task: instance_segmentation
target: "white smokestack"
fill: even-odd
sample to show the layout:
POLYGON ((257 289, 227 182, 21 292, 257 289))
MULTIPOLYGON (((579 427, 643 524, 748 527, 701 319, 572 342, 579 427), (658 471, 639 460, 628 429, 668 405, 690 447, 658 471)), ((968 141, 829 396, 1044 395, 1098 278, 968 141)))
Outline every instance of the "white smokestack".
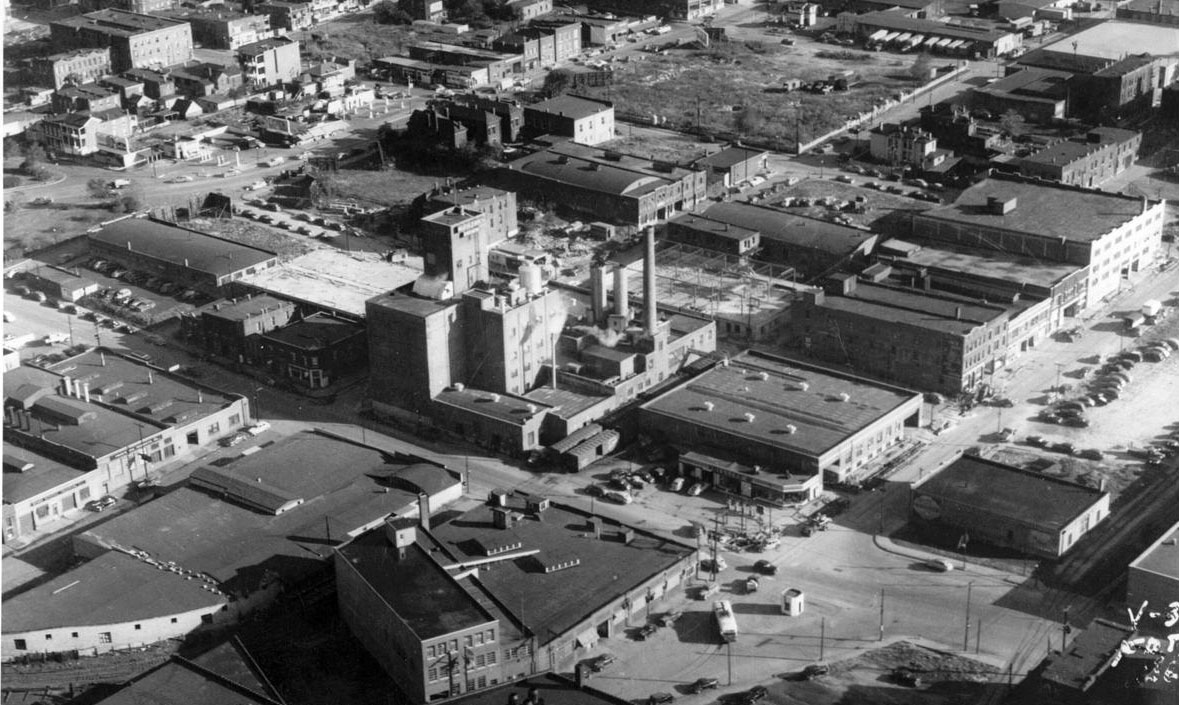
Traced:
POLYGON ((615 314, 629 320, 629 302, 625 267, 621 266, 617 266, 614 272, 614 298, 615 314))

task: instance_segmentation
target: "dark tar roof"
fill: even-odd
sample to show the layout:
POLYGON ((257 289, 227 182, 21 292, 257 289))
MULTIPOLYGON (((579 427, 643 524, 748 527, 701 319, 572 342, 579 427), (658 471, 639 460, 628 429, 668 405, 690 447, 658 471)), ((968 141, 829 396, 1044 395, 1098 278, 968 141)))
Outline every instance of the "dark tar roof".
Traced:
POLYGON ((1176 523, 1161 537, 1141 554, 1131 563, 1129 567, 1139 570, 1153 573, 1173 579, 1179 579, 1179 523, 1176 523))
MULTIPOLYGON (((618 537, 623 525, 609 518, 599 517, 603 524, 602 539, 595 539, 588 521, 591 515, 553 502, 538 518, 527 513, 511 530, 523 543, 521 550, 540 550, 539 554, 497 563, 494 569, 481 572, 480 583, 502 604, 515 611, 524 624, 536 634, 542 645, 565 633, 588 615, 662 571, 670 568, 695 552, 692 547, 635 529, 632 543, 624 544, 618 537), (539 570, 537 561, 553 555, 577 556, 580 565, 550 573, 539 570)), ((505 532, 493 526, 492 507, 484 505, 434 529, 433 536, 459 561, 485 558, 476 546, 480 541, 493 539, 505 532)), ((523 512, 524 497, 510 496, 507 509, 523 512)))
POLYGON ((967 335, 979 326, 984 325, 1008 313, 1028 307, 1030 303, 1021 301, 1010 304, 981 304, 976 299, 943 292, 934 293, 883 286, 860 281, 848 296, 827 295, 822 306, 826 308, 853 312, 880 320, 906 324, 950 334, 967 335))
POLYGON ((88 235, 91 239, 116 247, 221 277, 275 259, 276 253, 245 245, 204 233, 141 218, 129 218, 107 225, 97 232, 88 235))
POLYGON ((1023 159, 1025 163, 1047 164, 1066 165, 1086 158, 1093 153, 1106 148, 1111 144, 1128 142, 1139 134, 1135 131, 1116 128, 1104 128, 1091 131, 1090 134, 1096 134, 1100 141, 1095 142, 1082 139, 1061 141, 1047 147, 1023 159))
POLYGON ((279 705, 277 694, 256 675, 248 657, 226 642, 210 651, 190 659, 175 655, 169 660, 139 675, 115 693, 99 701, 99 705, 141 705, 146 702, 163 705, 279 705))
POLYGON ((875 241, 876 235, 870 232, 754 205, 729 202, 715 204, 704 212, 703 217, 760 232, 763 238, 792 244, 796 246, 838 254, 848 254, 875 241))
POLYGON ((1094 190, 1088 190, 1031 179, 991 176, 969 188, 953 203, 917 214, 914 218, 940 220, 1003 229, 1052 238, 1084 242, 1099 238, 1142 213, 1142 199, 1094 190), (997 215, 986 209, 989 196, 1002 200, 1017 199, 1017 207, 1005 215, 997 215))
POLYGON ((451 575, 434 561, 429 552, 417 543, 408 546, 403 557, 399 557, 397 551, 390 543, 382 528, 367 533, 338 550, 341 555, 369 584, 420 639, 426 640, 493 621, 494 616, 480 606, 451 575))
POLYGON ((1092 678, 1098 676, 1104 669, 1109 660, 1120 647, 1123 641, 1134 637, 1135 631, 1131 626, 1117 624, 1103 619, 1095 619, 1073 641, 1065 653, 1052 656, 1041 677, 1048 682, 1062 684, 1081 691, 1087 690, 1092 683, 1092 678))
POLYGON ((513 681, 498 687, 484 690, 450 701, 451 705, 502 705, 509 702, 509 698, 515 694, 521 704, 525 701, 530 690, 535 688, 540 699, 547 703, 563 705, 629 705, 630 701, 613 696, 588 686, 578 689, 575 683, 561 676, 551 673, 547 673, 521 680, 513 681))
MULTIPOLYGON (((330 546, 383 520, 387 516, 411 509, 417 503, 417 493, 396 488, 387 478, 390 474, 421 463, 415 459, 391 459, 379 451, 307 431, 225 466, 229 471, 249 479, 258 479, 306 502, 278 516, 266 515, 235 502, 232 497, 211 499, 208 493, 187 487, 169 493, 135 510, 90 529, 85 536, 100 543, 139 548, 158 558, 175 561, 186 568, 201 571, 233 586, 238 582, 252 590, 268 567, 286 579, 296 578, 320 567, 318 559, 330 558, 330 546)), ((408 480, 416 487, 420 481, 413 470, 408 480)), ((440 478, 450 477, 444 469, 436 468, 440 478)), ((452 476, 449 485, 459 483, 452 476)))
POLYGON ((526 111, 540 112, 569 117, 575 119, 580 119, 593 116, 608 110, 614 110, 610 103, 568 95, 562 95, 541 102, 525 106, 526 111))
POLYGON ((738 146, 728 146, 708 156, 704 157, 695 163, 699 166, 705 166, 715 168, 730 168, 740 163, 769 154, 766 150, 755 149, 738 146))
POLYGON ((4 633, 76 626, 106 625, 165 616, 209 607, 210 611, 227 601, 226 597, 203 589, 204 581, 191 580, 118 551, 111 551, 4 602, 4 633))
POLYGON ((983 93, 994 94, 1008 94, 1026 99, 1063 100, 1067 95, 1067 84, 1074 74, 1063 71, 1034 67, 1030 67, 1010 74, 994 82, 976 90, 983 93))
POLYGON ((610 165, 544 152, 539 152, 534 155, 519 160, 513 164, 519 171, 593 191, 610 194, 637 197, 671 183, 668 179, 610 165))
POLYGON ((750 352, 746 352, 708 371, 643 405, 643 409, 704 427, 712 428, 813 457, 824 454, 870 424, 906 405, 920 405, 920 395, 915 392, 874 382, 801 362, 750 352), (752 423, 745 418, 746 412, 755 415, 752 423), (848 401, 842 401, 840 394, 848 394, 848 401))
POLYGON ((363 333, 364 328, 356 323, 332 317, 325 314, 315 314, 298 322, 270 332, 263 335, 264 338, 277 341, 288 346, 311 350, 317 350, 334 345, 356 335, 363 333))
POLYGON ((676 216, 669 222, 679 227, 704 232, 716 237, 737 240, 742 240, 758 234, 757 230, 715 220, 702 216, 689 213, 683 213, 676 216))
POLYGON ((963 505, 983 515, 992 515, 1058 532, 1107 494, 1098 490, 972 455, 963 455, 916 486, 913 492, 934 498, 963 505))
POLYGON ((13 446, 6 443, 3 447, 4 474, 3 479, 3 501, 7 504, 14 504, 28 499, 82 477, 84 471, 78 470, 53 459, 30 450, 13 446), (21 467, 28 468, 20 471, 21 467))
POLYGON ((237 48, 236 53, 243 56, 256 55, 270 50, 297 43, 293 40, 284 36, 279 36, 265 39, 243 45, 237 48))

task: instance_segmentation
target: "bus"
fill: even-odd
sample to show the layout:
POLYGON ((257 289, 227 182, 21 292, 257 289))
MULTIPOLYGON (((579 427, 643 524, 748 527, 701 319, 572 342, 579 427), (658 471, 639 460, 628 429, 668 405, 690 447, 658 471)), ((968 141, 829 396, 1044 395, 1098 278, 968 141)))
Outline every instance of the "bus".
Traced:
POLYGON ((728 643, 737 641, 738 631, 736 619, 732 609, 731 603, 727 600, 715 601, 713 608, 720 634, 723 640, 728 643))

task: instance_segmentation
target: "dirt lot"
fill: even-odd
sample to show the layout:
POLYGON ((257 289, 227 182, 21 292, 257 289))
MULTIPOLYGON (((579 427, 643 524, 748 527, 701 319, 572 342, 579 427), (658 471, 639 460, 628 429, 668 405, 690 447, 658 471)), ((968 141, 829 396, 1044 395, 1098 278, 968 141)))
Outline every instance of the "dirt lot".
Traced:
POLYGON ((395 169, 387 169, 378 171, 342 169, 331 176, 340 200, 354 200, 365 205, 376 205, 393 208, 401 208, 406 206, 421 194, 444 182, 446 177, 434 175, 421 175, 395 169))
MULTIPOLYGON (((864 198, 862 212, 845 211, 841 214, 856 225, 870 225, 895 214, 926 210, 935 205, 929 202, 838 181, 828 178, 805 180, 791 187, 781 187, 763 202, 767 205, 780 205, 786 198, 831 198, 850 202, 860 197, 864 198)), ((792 206, 786 209, 791 213, 823 219, 830 211, 827 207, 814 205, 809 207, 792 206)), ((906 193, 914 189, 892 182, 868 179, 877 184, 904 188, 906 193)), ((865 183, 864 177, 855 177, 856 184, 865 183)))
POLYGON ((317 248, 316 244, 304 238, 285 233, 278 229, 237 218, 227 219, 197 219, 181 224, 185 227, 216 235, 240 243, 273 251, 285 259, 300 255, 317 248))
MULTIPOLYGON (((107 209, 89 204, 55 204, 47 206, 31 205, 32 196, 21 200, 21 204, 12 211, 4 214, 3 221, 5 233, 4 244, 6 252, 30 252, 72 238, 103 221, 111 219, 119 215, 107 209)), ((9 201, 17 194, 8 195, 9 201)))
POLYGON ((643 59, 616 66, 614 85, 586 90, 592 94, 614 101, 621 113, 665 116, 667 127, 680 128, 695 126, 712 133, 739 133, 759 142, 774 141, 792 149, 796 132, 805 141, 828 131, 895 94, 913 89, 918 83, 907 71, 915 58, 867 52, 812 41, 801 36, 772 34, 765 28, 731 28, 736 40, 702 48, 696 42, 680 48, 665 46, 666 55, 642 54, 643 59), (854 71, 851 90, 823 95, 800 91, 786 92, 780 89, 786 79, 813 81, 847 70, 854 71), (783 36, 796 41, 792 48, 781 44, 783 36))

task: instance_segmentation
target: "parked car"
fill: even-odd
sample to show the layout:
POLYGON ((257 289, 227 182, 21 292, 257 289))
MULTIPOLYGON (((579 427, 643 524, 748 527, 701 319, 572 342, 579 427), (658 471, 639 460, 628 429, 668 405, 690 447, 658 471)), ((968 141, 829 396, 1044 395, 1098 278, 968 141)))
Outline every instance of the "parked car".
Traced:
POLYGON ((260 421, 246 429, 250 436, 256 436, 270 429, 271 426, 269 422, 265 421, 260 421))
POLYGON ((1085 459, 1096 460, 1100 461, 1105 457, 1100 450, 1094 449, 1085 449, 1077 452, 1077 456, 1085 459))
POLYGON ((636 634, 636 639, 641 640, 645 640, 654 635, 658 630, 658 626, 653 623, 648 623, 641 628, 636 634))
POLYGON ((1064 441, 1055 443, 1050 446, 1050 450, 1067 455, 1073 455, 1076 451, 1076 447, 1070 442, 1064 441))
POLYGON ((659 692, 651 695, 648 700, 648 705, 665 705, 673 702, 675 698, 672 694, 664 692, 659 692))
POLYGON ((702 677, 693 682, 689 687, 690 692, 693 694, 699 694, 706 690, 713 689, 717 689, 719 686, 719 679, 711 677, 702 677))
POLYGON ((239 444, 251 437, 248 433, 240 431, 220 439, 219 444, 224 447, 231 447, 239 444))
POLYGON ((760 686, 755 686, 741 696, 740 701, 746 705, 758 702, 768 696, 768 690, 764 686, 760 686))
POLYGON ((616 658, 613 654, 602 654, 592 659, 589 665, 592 670, 596 672, 600 672, 610 665, 615 662, 616 658))
POLYGON ((702 483, 695 483, 688 489, 686 493, 690 496, 699 496, 704 490, 706 486, 702 483))
POLYGON ((99 499, 88 502, 85 506, 88 510, 100 513, 113 506, 118 502, 113 496, 107 495, 99 499))

